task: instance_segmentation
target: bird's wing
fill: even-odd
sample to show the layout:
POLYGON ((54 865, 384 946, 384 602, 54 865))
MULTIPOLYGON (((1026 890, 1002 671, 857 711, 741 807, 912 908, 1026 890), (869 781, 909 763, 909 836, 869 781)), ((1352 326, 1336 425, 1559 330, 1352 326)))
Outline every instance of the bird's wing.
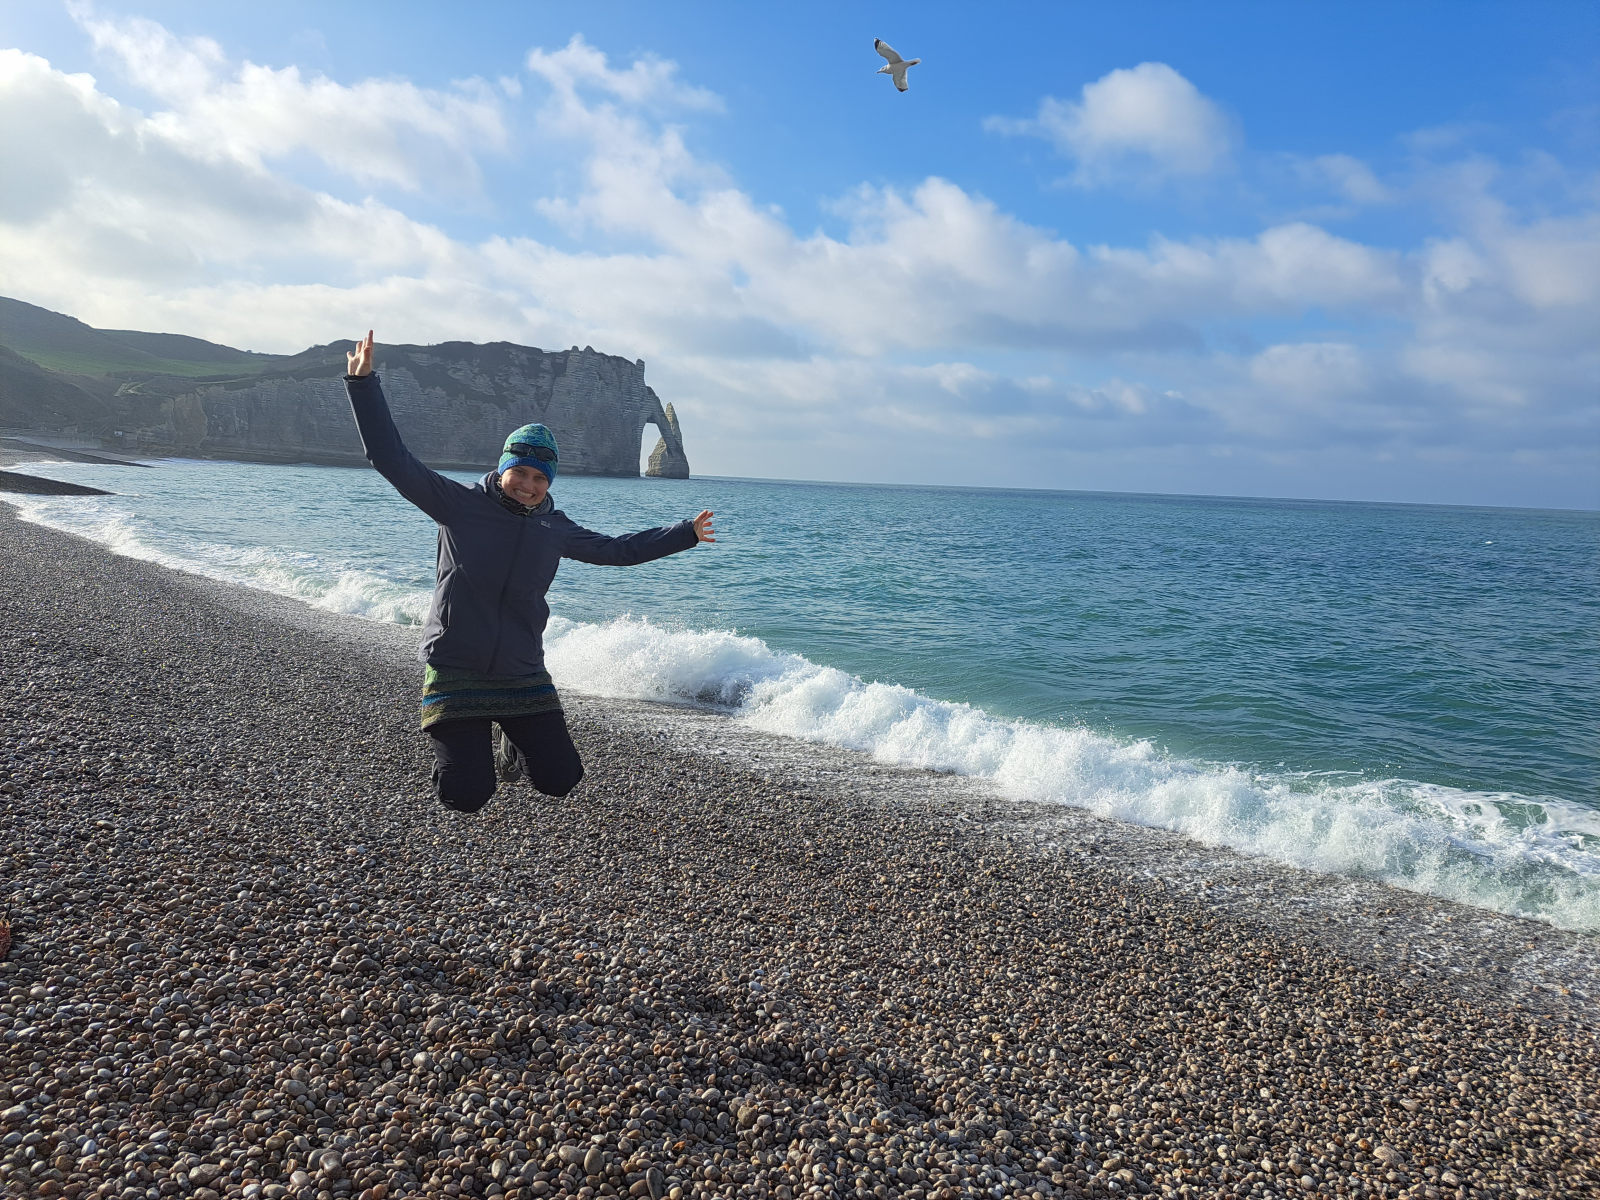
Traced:
POLYGON ((874 49, 892 65, 897 64, 903 61, 900 55, 887 43, 875 38, 874 43, 874 49))
POLYGON ((892 72, 891 76, 897 89, 902 93, 908 90, 907 70, 902 66, 892 72))

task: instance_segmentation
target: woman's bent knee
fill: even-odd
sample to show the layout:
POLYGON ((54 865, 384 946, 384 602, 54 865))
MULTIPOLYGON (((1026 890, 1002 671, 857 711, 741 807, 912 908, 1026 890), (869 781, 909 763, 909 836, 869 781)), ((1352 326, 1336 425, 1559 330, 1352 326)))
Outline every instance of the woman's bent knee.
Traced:
POLYGON ((576 763, 571 770, 555 774, 551 773, 530 781, 541 794, 554 798, 564 798, 574 790, 584 777, 584 770, 581 763, 576 763))
POLYGON ((436 791, 436 795, 443 806, 454 811, 473 814, 483 808, 493 794, 494 788, 492 783, 487 789, 481 787, 465 788, 458 786, 448 786, 442 782, 436 791))

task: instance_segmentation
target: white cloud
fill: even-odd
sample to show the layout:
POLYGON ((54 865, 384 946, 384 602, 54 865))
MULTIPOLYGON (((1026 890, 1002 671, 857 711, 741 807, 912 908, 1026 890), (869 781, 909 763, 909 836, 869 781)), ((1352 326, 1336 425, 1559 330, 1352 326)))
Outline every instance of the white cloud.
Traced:
POLYGON ((1333 187, 1343 201, 1356 206, 1370 206, 1390 203, 1394 198, 1389 188, 1382 184, 1369 166, 1355 157, 1344 154, 1328 154, 1298 161, 1297 166, 1301 176, 1309 182, 1333 187))
POLYGON ((1274 345, 1256 355, 1249 364, 1250 376, 1269 390, 1274 398, 1289 404, 1303 404, 1312 400, 1360 395, 1370 387, 1370 374, 1361 351, 1350 343, 1321 342, 1274 345))
POLYGON ((1185 314, 1259 314, 1303 311, 1311 307, 1387 307, 1403 301, 1405 286, 1399 255, 1340 238, 1303 221, 1268 228, 1252 239, 1192 239, 1180 242, 1156 236, 1147 250, 1097 247, 1094 258, 1119 272, 1122 282, 1139 286, 1137 302, 1146 307, 1162 304, 1185 314))
POLYGON ((483 80, 465 81, 449 92, 422 89, 399 79, 369 79, 347 86, 321 76, 305 78, 296 67, 275 69, 248 62, 230 63, 220 45, 208 38, 179 39, 157 23, 138 18, 103 18, 81 3, 70 10, 100 52, 116 64, 130 80, 172 107, 151 117, 150 128, 199 157, 230 157, 254 167, 301 152, 317 157, 334 170, 364 182, 449 191, 477 185, 479 154, 504 150, 507 137, 499 94, 483 80))
POLYGON ((677 64, 648 56, 640 58, 625 69, 612 68, 605 53, 589 45, 581 34, 574 34, 565 47, 554 52, 535 47, 526 56, 526 69, 542 78, 565 99, 575 100, 580 91, 595 89, 610 98, 635 107, 663 106, 706 111, 722 111, 721 97, 706 89, 685 84, 677 79, 677 64))
POLYGON ((103 19, 87 3, 70 3, 67 7, 74 20, 89 34, 96 50, 119 61, 131 81, 163 99, 173 100, 200 95, 209 89, 226 65, 226 57, 219 43, 209 38, 180 39, 156 22, 142 18, 103 19))
MULTIPOLYGON (((229 278, 255 283, 256 276, 362 279, 386 272, 447 273, 462 249, 438 231, 371 200, 350 201, 307 190, 255 166, 197 154, 187 142, 173 138, 156 122, 102 94, 89 76, 57 73, 45 60, 13 50, 0 50, 0 151, 14 174, 0 204, 0 275, 10 296, 29 291, 89 320, 86 306, 115 304, 115 297, 140 298, 116 323, 126 327, 141 309, 160 306, 162 298, 229 278)), ((281 332, 264 319, 246 345, 281 344, 281 332)), ((217 314, 200 304, 191 316, 203 326, 216 321, 217 314)))
POLYGON ((1451 296, 1461 293, 1487 278, 1489 268, 1477 250, 1462 237, 1434 241, 1421 253, 1422 267, 1423 300, 1432 307, 1448 303, 1451 296))
POLYGON ((1423 336, 1403 349, 1400 365, 1405 373, 1421 383, 1439 386, 1472 403, 1506 409, 1522 408, 1529 400, 1526 386, 1516 378, 1507 379, 1502 356, 1489 349, 1464 343, 1454 339, 1434 339, 1423 336))
POLYGON ((1315 428, 1319 438, 1346 437, 1354 430, 1377 435, 1385 419, 1383 405, 1373 406, 1374 376, 1367 355, 1356 345, 1340 342, 1282 343, 1266 348, 1244 364, 1241 379, 1245 384, 1230 401, 1220 406, 1232 429, 1256 440, 1283 442, 1305 436, 1306 428, 1315 428))
POLYGON ((1593 310, 1600 301, 1600 212, 1574 217, 1545 219, 1521 226, 1494 230, 1487 239, 1488 248, 1497 258, 1506 283, 1516 297, 1531 308, 1545 312, 1566 309, 1593 310))
POLYGON ((1075 182, 1086 185, 1102 184, 1126 177, 1204 176, 1222 167, 1229 158, 1233 140, 1230 123, 1220 108, 1177 71, 1164 63, 1146 62, 1134 67, 1115 70, 1084 87, 1077 102, 1046 96, 1033 119, 990 118, 985 125, 996 132, 1039 136, 1051 141, 1060 153, 1076 161, 1075 182))

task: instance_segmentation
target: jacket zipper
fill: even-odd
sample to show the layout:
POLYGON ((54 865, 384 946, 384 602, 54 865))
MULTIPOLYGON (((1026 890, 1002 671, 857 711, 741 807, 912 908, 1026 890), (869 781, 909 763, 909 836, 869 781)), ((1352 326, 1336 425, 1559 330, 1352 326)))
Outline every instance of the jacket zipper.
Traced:
MULTIPOLYGON (((526 523, 519 524, 518 536, 512 558, 503 581, 497 607, 496 634, 489 662, 486 668, 491 674, 498 659, 498 653, 502 638, 503 622, 499 615, 504 609, 505 596, 509 587, 509 583, 519 559, 526 533, 526 523)), ((526 521, 525 516, 522 521, 526 521)))

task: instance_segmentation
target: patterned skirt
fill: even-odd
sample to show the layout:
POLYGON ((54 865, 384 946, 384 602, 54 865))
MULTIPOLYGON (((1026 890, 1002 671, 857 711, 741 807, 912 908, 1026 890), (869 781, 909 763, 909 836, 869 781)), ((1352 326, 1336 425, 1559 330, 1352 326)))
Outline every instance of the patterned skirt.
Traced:
POLYGON ((560 698, 548 672, 512 677, 487 677, 471 672, 426 666, 421 704, 421 727, 425 729, 438 722, 471 718, 488 719, 531 715, 561 710, 560 698))

